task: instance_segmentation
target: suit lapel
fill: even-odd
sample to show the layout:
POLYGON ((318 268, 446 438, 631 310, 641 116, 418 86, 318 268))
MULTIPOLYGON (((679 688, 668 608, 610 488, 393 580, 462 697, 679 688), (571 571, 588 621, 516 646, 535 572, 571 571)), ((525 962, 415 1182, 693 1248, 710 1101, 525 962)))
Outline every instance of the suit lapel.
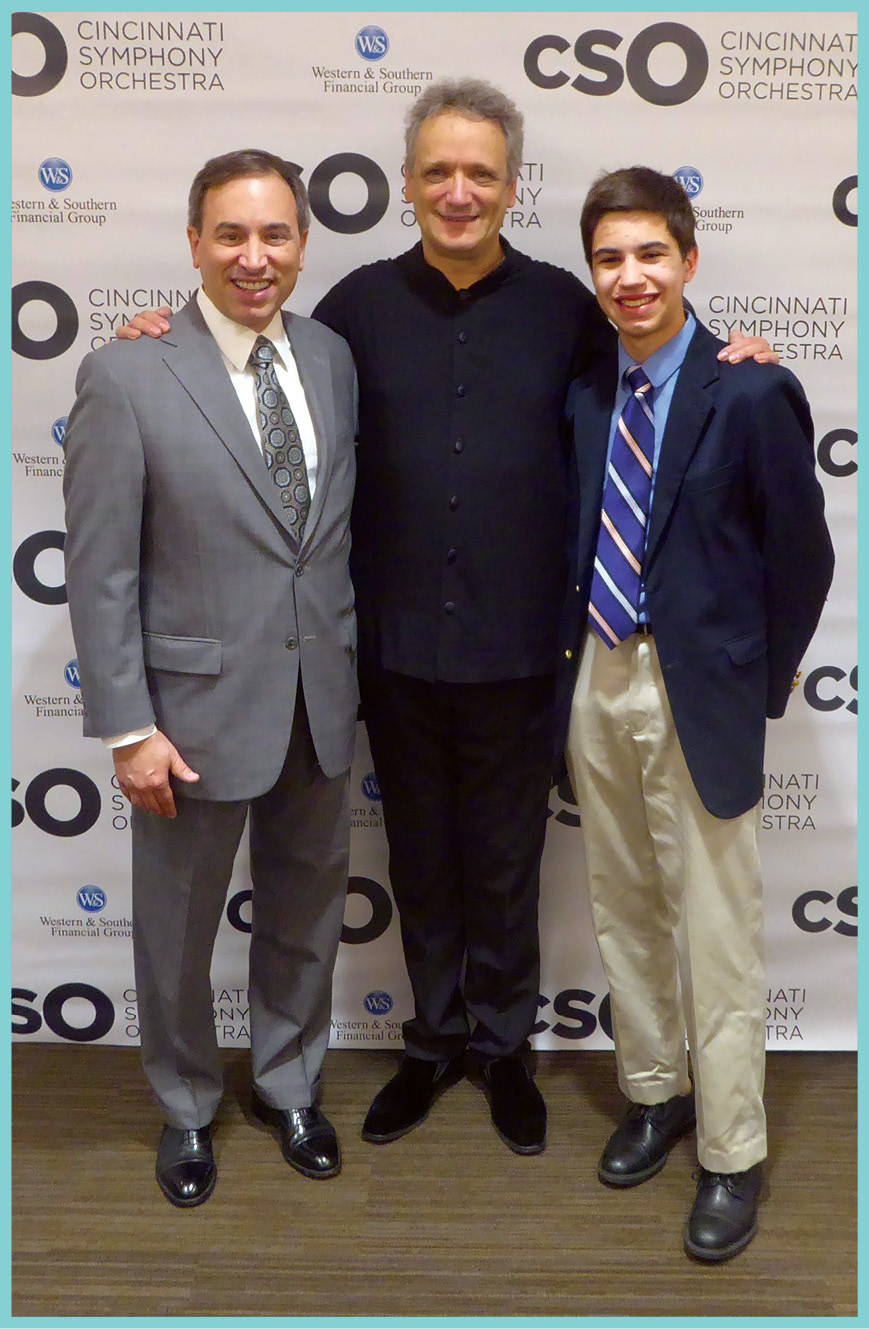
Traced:
POLYGON ((196 404, 222 444, 233 457, 242 472, 270 513, 293 540, 277 490, 271 480, 216 343, 207 328, 194 297, 173 320, 172 331, 162 339, 164 361, 168 368, 196 404))
POLYGON ((284 323, 296 362, 314 428, 318 457, 316 487, 306 523, 303 542, 307 545, 314 532, 325 502, 326 494, 333 467, 335 442, 334 402, 330 386, 330 367, 327 355, 315 345, 307 322, 285 311, 284 323))
POLYGON ((687 469, 715 407, 715 390, 720 376, 716 356, 719 345, 699 323, 679 373, 669 411, 656 472, 645 561, 651 560, 666 525, 687 469))

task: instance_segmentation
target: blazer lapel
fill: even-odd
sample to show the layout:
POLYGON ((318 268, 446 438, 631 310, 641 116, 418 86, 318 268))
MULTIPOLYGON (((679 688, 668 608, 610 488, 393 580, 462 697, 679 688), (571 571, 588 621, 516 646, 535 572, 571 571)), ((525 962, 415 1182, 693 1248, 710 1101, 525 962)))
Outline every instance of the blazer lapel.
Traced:
POLYGON ((305 527, 303 544, 307 544, 312 536, 325 503, 326 493, 333 469, 335 442, 335 418, 328 356, 314 344, 307 322, 285 311, 284 322, 296 362, 314 428, 318 454, 316 486, 305 527))
POLYGON ((668 415, 655 477, 646 554, 646 561, 651 559, 664 530, 687 469, 715 407, 715 387, 720 377, 716 355, 718 344, 699 324, 679 373, 668 415))
POLYGON ((587 560, 594 558, 600 523, 600 515, 605 476, 610 424, 617 381, 617 361, 611 360, 602 365, 589 376, 576 384, 572 403, 575 414, 574 437, 579 493, 578 565, 585 568, 587 560))
POLYGON ((276 487, 271 481, 247 418, 241 406, 216 343, 207 328, 194 298, 173 320, 172 331, 162 339, 164 362, 193 400, 223 445, 231 455, 270 513, 293 540, 276 487))

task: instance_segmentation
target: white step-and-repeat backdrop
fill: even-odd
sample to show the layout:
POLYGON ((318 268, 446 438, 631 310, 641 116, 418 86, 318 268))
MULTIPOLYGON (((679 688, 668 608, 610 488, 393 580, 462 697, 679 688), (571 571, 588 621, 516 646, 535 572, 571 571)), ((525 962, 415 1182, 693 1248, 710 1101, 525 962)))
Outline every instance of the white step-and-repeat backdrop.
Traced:
MULTIPOLYGON (((262 147, 297 162, 309 184, 315 220, 294 307, 306 314, 335 280, 361 263, 403 251, 416 239, 413 213, 402 194, 402 119, 409 102, 434 78, 467 74, 489 78, 513 96, 526 115, 525 159, 505 234, 516 247, 585 275, 577 219, 586 187, 600 170, 640 162, 677 175, 692 197, 698 215, 700 267, 690 295, 702 320, 723 337, 734 324, 767 337, 805 386, 815 414, 818 464, 838 559, 831 595, 786 718, 769 726, 763 813, 771 1049, 853 1048, 856 1035, 856 328, 856 15, 852 13, 306 13, 100 12, 13 15, 13 435, 12 439, 14 948, 12 1030, 18 1038, 132 1044, 139 1038, 130 944, 129 815, 104 748, 81 737, 82 706, 63 584, 63 434, 78 362, 140 308, 182 303, 197 285, 184 235, 186 189, 205 158, 238 147, 262 147)), ((361 724, 352 776, 352 877, 335 984, 333 1043, 337 1046, 396 1046, 411 1004, 388 877, 378 788, 361 724)), ((541 906, 543 965, 538 1048, 610 1047, 608 1004, 586 905, 580 822, 567 788, 552 792, 541 906)), ((212 967, 215 1017, 223 1046, 247 1045, 246 946, 251 904, 245 861, 239 859, 212 967)))

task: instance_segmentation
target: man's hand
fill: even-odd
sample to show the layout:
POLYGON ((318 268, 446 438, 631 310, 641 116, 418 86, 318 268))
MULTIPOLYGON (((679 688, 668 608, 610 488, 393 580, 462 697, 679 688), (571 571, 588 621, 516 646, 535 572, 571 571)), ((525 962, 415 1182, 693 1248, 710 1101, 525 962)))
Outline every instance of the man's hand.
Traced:
POLYGON ((769 364, 779 364, 780 356, 775 352, 764 338, 746 336, 738 328, 732 328, 729 337, 729 345, 720 351, 717 358, 721 361, 733 363, 738 363, 749 358, 754 358, 758 363, 769 364))
POLYGON ((146 310, 140 312, 128 323, 120 326, 116 331, 116 336, 121 339, 137 340, 143 332, 154 338, 158 338, 170 330, 169 316, 173 313, 170 306, 160 306, 156 311, 146 310))
POLYGON ((175 801, 169 782, 169 774, 189 784, 201 778, 184 761, 172 743, 159 730, 145 739, 113 749, 116 776, 121 791, 136 808, 173 819, 176 815, 175 801))

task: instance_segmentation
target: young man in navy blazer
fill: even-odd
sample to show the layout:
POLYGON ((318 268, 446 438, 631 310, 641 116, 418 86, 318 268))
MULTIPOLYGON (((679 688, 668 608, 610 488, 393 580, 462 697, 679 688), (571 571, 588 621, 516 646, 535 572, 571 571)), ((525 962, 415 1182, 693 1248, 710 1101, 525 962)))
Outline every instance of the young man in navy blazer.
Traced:
POLYGON ((799 663, 817 625, 832 576, 833 558, 813 456, 811 415, 799 381, 785 368, 719 362, 720 343, 683 307, 683 289, 698 267, 692 207, 675 180, 641 166, 601 176, 587 195, 580 224, 598 302, 620 333, 618 352, 573 384, 568 402, 578 466, 577 586, 567 626, 564 719, 570 707, 567 759, 582 818, 594 926, 610 990, 619 1084, 632 1105, 603 1150, 598 1177, 609 1186, 639 1185, 660 1170, 675 1140, 696 1126, 701 1171, 697 1195, 683 1233, 686 1251, 700 1260, 721 1261, 741 1252, 757 1231, 757 1203, 766 1144, 764 1108, 765 1002, 762 895, 757 839, 766 718, 783 714, 799 663))

